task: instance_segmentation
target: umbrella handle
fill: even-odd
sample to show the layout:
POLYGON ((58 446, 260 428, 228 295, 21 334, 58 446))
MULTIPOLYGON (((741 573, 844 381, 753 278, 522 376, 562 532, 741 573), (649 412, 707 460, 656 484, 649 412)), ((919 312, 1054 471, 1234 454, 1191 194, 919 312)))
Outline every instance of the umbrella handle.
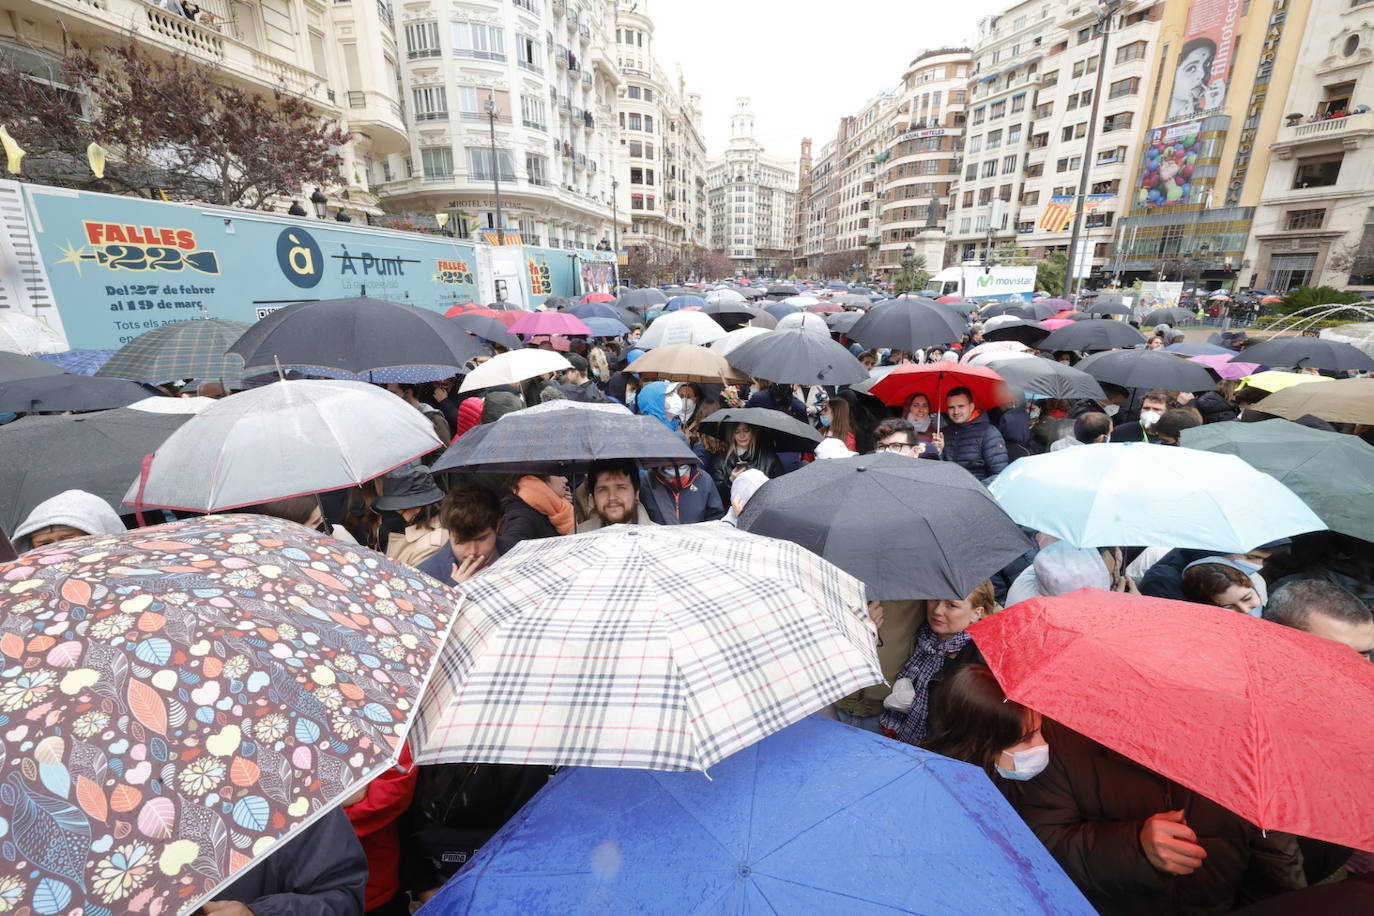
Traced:
POLYGON ((140 528, 147 526, 143 512, 143 498, 152 462, 154 457, 154 453, 149 453, 142 459, 138 481, 138 486, 135 496, 134 505, 136 520, 140 528))

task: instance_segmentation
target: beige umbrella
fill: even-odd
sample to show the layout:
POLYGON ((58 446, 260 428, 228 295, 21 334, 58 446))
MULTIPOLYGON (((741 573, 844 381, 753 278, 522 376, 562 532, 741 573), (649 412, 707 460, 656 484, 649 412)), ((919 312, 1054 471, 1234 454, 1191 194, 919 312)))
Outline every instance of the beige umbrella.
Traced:
POLYGON ((722 354, 702 346, 684 344, 655 348, 634 361, 632 368, 635 373, 654 373, 662 378, 677 381, 731 384, 749 381, 730 365, 722 354))
POLYGON ((1295 385, 1269 395, 1254 405, 1255 410, 1296 421, 1306 414, 1335 423, 1374 424, 1374 378, 1352 378, 1295 385))

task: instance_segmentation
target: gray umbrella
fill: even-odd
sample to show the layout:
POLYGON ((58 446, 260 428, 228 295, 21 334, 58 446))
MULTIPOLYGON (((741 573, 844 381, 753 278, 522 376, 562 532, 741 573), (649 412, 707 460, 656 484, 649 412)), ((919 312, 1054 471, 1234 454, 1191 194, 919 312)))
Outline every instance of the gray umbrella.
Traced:
POLYGON ((754 428, 761 442, 779 452, 799 452, 810 451, 822 441, 822 435, 814 429, 784 411, 761 407, 749 408, 729 408, 715 411, 699 423, 699 431, 722 440, 727 440, 734 424, 745 423, 754 428))
POLYGON ((57 376, 71 374, 56 366, 32 356, 8 352, 0 352, 0 385, 20 380, 46 376, 57 376))
POLYGON ((228 388, 243 388, 244 364, 241 355, 227 352, 249 327, 249 323, 219 319, 195 319, 171 323, 141 334, 118 350, 96 373, 96 377, 117 378, 159 383, 188 378, 219 381, 228 388))
POLYGON ((653 288, 631 290, 624 293, 615 301, 615 305, 624 308, 642 311, 652 306, 664 304, 668 301, 668 297, 660 290, 653 288))
POLYGON ((460 314, 447 318, 469 333, 488 341, 499 344, 509 350, 524 348, 524 344, 519 338, 509 332, 505 324, 490 315, 460 314))
POLYGON ((1211 375, 1204 367, 1178 355, 1147 350, 1131 349, 1096 353, 1081 360, 1075 367, 1101 381, 1129 388, 1150 389, 1157 388, 1174 391, 1196 392, 1216 389, 1216 383, 1211 375))
POLYGON ((1052 359, 1036 357, 1008 357, 987 361, 986 366, 1001 375, 1012 389, 1030 394, 1049 398, 1106 400, 1106 395, 1097 379, 1083 371, 1052 359))
POLYGON ((849 335, 867 348, 886 347, 910 351, 935 346, 946 346, 961 339, 966 327, 965 319, 952 309, 922 297, 904 297, 879 304, 870 309, 862 320, 855 324, 849 335))
POLYGON ((971 474, 954 463, 927 461, 882 453, 813 463, 767 483, 749 500, 739 526, 752 533, 794 541, 863 581, 872 599, 963 599, 978 585, 1031 548, 1031 542, 971 474))
POLYGON ((0 412, 28 413, 101 410, 126 406, 148 397, 154 392, 137 383, 118 379, 98 378, 66 373, 35 377, 0 384, 0 412))
POLYGON ((189 414, 164 414, 124 408, 84 414, 24 417, 4 427, 0 435, 0 528, 11 532, 37 504, 68 489, 82 489, 105 500, 118 511, 129 483, 137 477, 143 457, 157 448, 168 436, 191 418, 189 414))
POLYGON ((686 443, 655 418, 633 414, 615 404, 589 404, 558 400, 506 414, 495 422, 484 424, 467 433, 445 451, 433 465, 433 471, 458 470, 473 472, 550 474, 579 469, 597 460, 628 459, 643 467, 699 463, 699 459, 686 443))
POLYGON ((847 349, 827 336, 802 329, 790 330, 776 330, 752 339, 731 350, 728 357, 731 365, 755 378, 766 379, 775 383, 814 385, 846 385, 861 382, 868 378, 867 371, 847 349))
POLYGON ((1039 349, 1049 351, 1106 350, 1122 347, 1134 347, 1144 343, 1145 339, 1138 331, 1126 323, 1108 320, 1079 321, 1055 330, 1038 345, 1039 349))
POLYGON ((863 317, 863 312, 846 311, 826 316, 825 321, 832 331, 847 334, 851 331, 855 323, 863 317))

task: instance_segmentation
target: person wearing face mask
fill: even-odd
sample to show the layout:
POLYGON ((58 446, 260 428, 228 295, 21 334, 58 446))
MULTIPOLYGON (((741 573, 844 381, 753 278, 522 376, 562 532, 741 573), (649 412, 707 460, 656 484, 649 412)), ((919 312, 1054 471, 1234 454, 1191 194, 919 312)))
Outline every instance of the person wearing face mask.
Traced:
POLYGON ((819 426, 826 437, 835 439, 843 443, 850 452, 857 451, 857 440, 851 420, 850 406, 847 401, 839 398, 834 398, 827 401, 818 419, 819 426))
POLYGON ((642 483, 640 498, 650 519, 658 525, 685 524, 719 520, 726 512, 716 483, 694 464, 655 468, 649 472, 642 483))
POLYGON ((1111 442, 1154 442, 1153 428, 1166 412, 1178 405, 1172 394, 1162 389, 1151 389, 1140 398, 1140 409, 1138 421, 1116 425, 1111 437, 1111 442))
POLYGON ((971 663, 951 667, 931 697, 931 736, 920 744, 922 748, 982 768, 1013 805, 1019 795, 1019 783, 1033 779, 1048 766, 1051 751, 1041 734, 1042 718, 1039 713, 1007 698, 996 678, 986 665, 971 663))
POLYGON ((1186 567, 1182 579, 1183 599, 1196 603, 1211 605, 1256 617, 1262 616, 1267 593, 1263 578, 1251 572, 1229 557, 1208 556, 1191 563, 1186 567))
POLYGON ((1100 382, 1106 398, 1101 400, 1085 399, 1074 401, 1068 412, 1069 419, 1076 419, 1083 414, 1093 412, 1101 412, 1111 417, 1116 426, 1137 422, 1140 414, 1129 407, 1130 393, 1128 389, 1108 382, 1100 382))
POLYGON ((901 417, 911 423, 915 430, 918 440, 924 443, 932 443, 935 430, 935 424, 928 396, 919 392, 911 395, 903 406, 901 417))

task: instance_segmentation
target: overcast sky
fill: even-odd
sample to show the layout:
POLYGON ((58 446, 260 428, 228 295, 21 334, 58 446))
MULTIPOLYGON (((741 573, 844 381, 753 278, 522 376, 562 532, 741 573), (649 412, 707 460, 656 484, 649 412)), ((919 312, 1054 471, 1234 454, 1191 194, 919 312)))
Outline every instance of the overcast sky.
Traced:
POLYGON ((795 159, 801 137, 811 136, 816 151, 833 136, 840 117, 856 112, 876 91, 897 86, 907 64, 924 49, 972 43, 978 18, 1008 6, 1011 0, 841 0, 837 3, 805 4, 776 0, 646 0, 655 25, 656 58, 670 77, 681 62, 689 89, 703 95, 703 126, 709 155, 719 155, 728 139, 729 121, 737 95, 751 96, 758 137, 769 153, 795 159))

